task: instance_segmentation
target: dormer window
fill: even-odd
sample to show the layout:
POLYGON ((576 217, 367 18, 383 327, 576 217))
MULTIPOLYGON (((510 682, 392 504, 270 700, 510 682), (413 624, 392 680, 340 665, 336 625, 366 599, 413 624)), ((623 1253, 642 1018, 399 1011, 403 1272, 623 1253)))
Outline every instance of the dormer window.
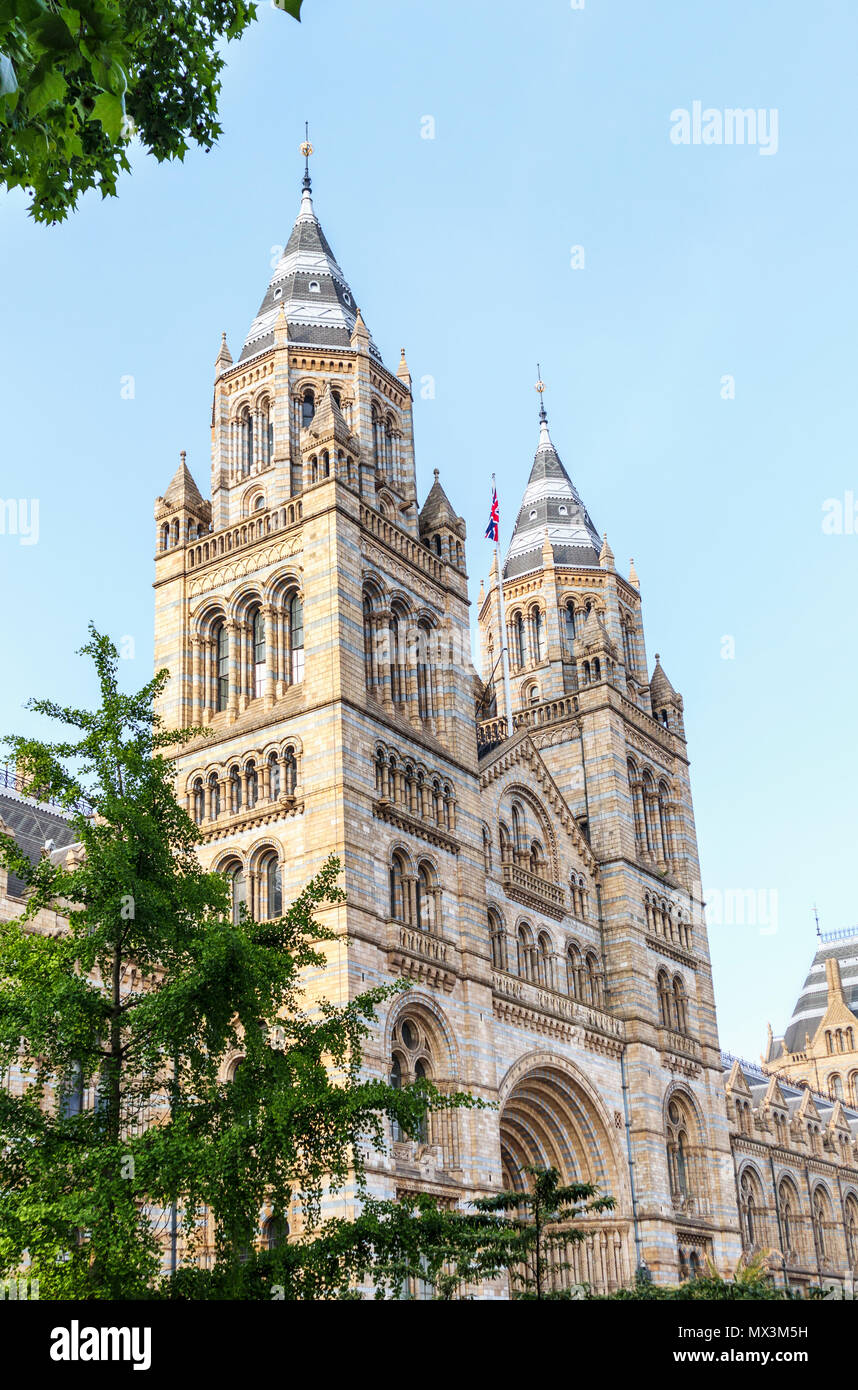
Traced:
POLYGON ((321 286, 319 281, 314 280, 309 282, 309 293, 321 293, 321 286))
POLYGON ((282 287, 277 287, 273 292, 273 298, 277 299, 282 296, 282 287))
POLYGON ((568 515, 568 508, 564 505, 559 505, 559 514, 563 516, 568 515))
POLYGON ((343 292, 343 300, 346 305, 351 306, 352 301, 349 292, 343 292))
POLYGON ((529 516, 530 520, 535 520, 537 517, 537 513, 536 509, 530 511, 529 516))

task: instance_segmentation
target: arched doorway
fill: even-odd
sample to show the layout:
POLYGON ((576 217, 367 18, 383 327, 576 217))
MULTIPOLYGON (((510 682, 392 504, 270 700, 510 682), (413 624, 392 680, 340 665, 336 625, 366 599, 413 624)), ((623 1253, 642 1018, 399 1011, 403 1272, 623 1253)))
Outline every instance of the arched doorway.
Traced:
POLYGON ((596 1292, 606 1292, 629 1282, 632 1276, 626 1176, 616 1152, 602 1108, 583 1077, 560 1058, 547 1058, 527 1068, 517 1067, 502 1103, 500 1118, 500 1140, 503 1188, 524 1191, 528 1186, 527 1166, 556 1167, 564 1183, 590 1182, 617 1200, 613 1212, 576 1218, 575 1229, 587 1232, 584 1241, 570 1243, 557 1257, 554 1277, 556 1286, 588 1283, 596 1292))

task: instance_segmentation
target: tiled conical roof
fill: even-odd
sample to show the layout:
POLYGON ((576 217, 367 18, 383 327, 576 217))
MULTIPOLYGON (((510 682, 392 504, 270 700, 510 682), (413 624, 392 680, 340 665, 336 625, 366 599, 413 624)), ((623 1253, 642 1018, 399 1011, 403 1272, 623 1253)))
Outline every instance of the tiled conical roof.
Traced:
POLYGON ((677 694, 662 667, 660 661, 660 655, 656 653, 654 669, 650 684, 650 697, 654 709, 678 703, 677 694))
POLYGON ((504 577, 513 578, 541 567, 544 541, 547 535, 556 564, 598 568, 602 542, 582 501, 562 463, 550 437, 544 409, 541 413, 540 437, 531 472, 511 540, 504 568, 504 577))
MULTIPOLYGON (((287 244, 273 274, 264 298, 246 338, 240 360, 245 360, 273 346, 275 319, 282 304, 287 320, 289 341, 315 347, 348 348, 357 317, 357 310, 353 295, 320 225, 314 209, 309 187, 305 185, 299 212, 287 244)), ((380 361, 380 353, 370 339, 369 350, 380 361)))
POLYGON ((161 500, 173 506, 180 506, 193 510, 203 508, 207 505, 199 491, 185 461, 185 454, 182 450, 180 464, 161 500))
POLYGON ((817 950, 785 1033, 784 1041, 787 1053, 804 1049, 807 1034, 812 1040, 827 1009, 828 995, 825 962, 830 958, 838 961, 844 1002, 853 1013, 858 1013, 858 926, 851 932, 836 933, 837 941, 821 943, 817 950))
POLYGON ((434 472, 434 482, 420 513, 419 522, 421 533, 446 526, 461 535, 464 527, 463 519, 456 514, 439 480, 439 472, 437 468, 434 472))

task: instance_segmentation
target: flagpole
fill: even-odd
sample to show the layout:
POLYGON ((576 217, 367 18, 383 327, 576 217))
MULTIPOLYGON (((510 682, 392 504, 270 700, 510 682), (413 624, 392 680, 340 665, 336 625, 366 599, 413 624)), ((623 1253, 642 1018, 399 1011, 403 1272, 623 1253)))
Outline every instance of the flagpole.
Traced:
MULTIPOLYGON (((495 555, 498 580, 502 670, 503 679, 505 708, 508 737, 512 737, 514 732, 509 664, 508 639, 503 583, 502 567, 499 549, 499 525, 495 545, 495 555)), ((492 477, 493 495, 496 490, 495 473, 492 477)))

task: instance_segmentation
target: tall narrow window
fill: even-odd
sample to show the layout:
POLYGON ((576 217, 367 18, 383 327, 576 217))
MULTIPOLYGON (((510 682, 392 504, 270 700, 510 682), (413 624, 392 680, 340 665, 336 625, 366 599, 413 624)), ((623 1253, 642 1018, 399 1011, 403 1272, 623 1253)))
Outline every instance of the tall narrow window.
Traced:
POLYGON ((574 656, 574 644, 576 633, 575 608, 571 601, 566 604, 564 612, 565 622, 565 628, 568 656, 574 656))
POLYGON ((275 854, 270 854, 262 865, 265 887, 265 915, 268 920, 277 919, 282 915, 282 892, 280 868, 275 854))
POLYGON ((269 792, 271 801, 280 797, 280 767, 277 753, 273 752, 269 756, 268 760, 269 776, 269 792))
POLYGON ((425 720, 430 718, 432 714, 431 683, 431 675, 429 659, 430 637, 430 631, 426 624, 420 623, 417 629, 417 687, 419 716, 425 720))
POLYGON ((217 666, 217 688, 216 707, 218 711, 226 711, 229 695, 229 643, 227 627, 225 623, 220 623, 217 629, 215 638, 217 666))
POLYGON ((285 778, 285 791, 288 796, 294 796, 297 783, 297 763, 295 753, 292 747, 288 747, 284 755, 283 759, 285 778))
POLYGON ((291 599, 290 612, 291 651, 292 655, 292 682, 296 684, 302 682, 304 678, 304 619, 303 602, 300 594, 296 594, 291 599))
POLYGON ((513 653, 515 666, 520 669, 526 664, 526 649, 525 628, 523 616, 519 613, 514 620, 513 641, 513 653))
POLYGON ((230 882, 232 909, 232 919, 234 924, 239 923, 242 905, 246 904, 247 898, 247 884, 243 869, 240 864, 234 864, 226 871, 230 882))
POLYGON ((253 617, 254 678, 254 693, 256 698, 261 698, 265 691, 266 665, 266 646, 265 623, 262 610, 257 609, 253 617))
POLYGON ((312 390, 308 389, 303 394, 301 416, 302 428, 308 428, 312 422, 315 413, 314 396, 312 390))

